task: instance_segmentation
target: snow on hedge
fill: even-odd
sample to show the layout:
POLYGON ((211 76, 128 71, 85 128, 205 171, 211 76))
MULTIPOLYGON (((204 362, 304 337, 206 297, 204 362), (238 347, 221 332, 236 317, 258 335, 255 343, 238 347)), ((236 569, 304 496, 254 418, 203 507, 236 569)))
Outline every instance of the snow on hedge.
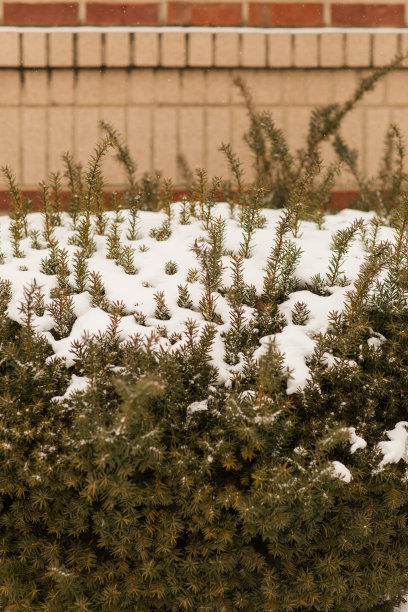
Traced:
MULTIPOLYGON (((135 333, 148 336, 159 330, 158 342, 166 349, 173 350, 184 342, 185 322, 193 319, 200 327, 206 324, 199 308, 202 289, 198 276, 191 275, 191 270, 200 267, 191 246, 206 240, 207 234, 200 219, 192 218, 187 225, 178 221, 182 204, 173 204, 170 236, 165 240, 157 240, 150 231, 161 226, 166 217, 163 212, 139 211, 137 240, 126 239, 127 211, 121 211, 120 237, 121 245, 130 247, 134 253, 134 274, 129 274, 112 259, 107 258, 107 237, 95 235, 96 250, 88 260, 89 271, 100 273, 107 303, 120 303, 122 312, 119 330, 121 340, 125 341, 135 333), (170 317, 166 320, 157 319, 155 295, 163 291, 170 317), (187 284, 193 308, 182 308, 177 305, 178 286, 187 284)), ((255 357, 261 357, 272 338, 284 356, 284 366, 291 370, 286 393, 291 394, 304 387, 309 375, 307 360, 313 353, 316 334, 327 332, 330 312, 341 310, 348 290, 352 288, 365 255, 362 239, 359 235, 352 243, 342 269, 349 282, 344 286, 326 286, 327 295, 318 295, 304 288, 294 292, 278 307, 287 322, 280 333, 261 338, 255 357), (311 313, 305 325, 293 325, 292 310, 297 302, 304 302, 311 313)), ((10 238, 10 218, 0 216, 0 247, 4 256, 0 268, 0 278, 11 281, 13 294, 7 311, 11 319, 22 323, 21 305, 24 289, 35 280, 45 295, 46 305, 52 303, 52 290, 57 287, 56 275, 43 273, 45 259, 50 255, 44 241, 39 240, 35 249, 29 236, 19 243, 25 257, 14 257, 10 238)), ((344 210, 334 215, 325 215, 323 229, 310 222, 303 222, 298 238, 291 238, 302 253, 295 273, 300 287, 305 287, 313 276, 319 274, 325 279, 331 252, 332 236, 340 229, 345 229, 358 219, 368 223, 375 215, 353 210, 344 210)), ((55 356, 65 359, 67 367, 74 365, 73 341, 81 339, 85 333, 94 334, 106 331, 111 321, 108 311, 92 306, 90 293, 86 290, 72 295, 75 320, 68 335, 58 340, 52 332, 55 323, 49 312, 35 317, 34 325, 47 339, 55 356)), ((265 227, 256 230, 251 256, 243 260, 244 281, 255 286, 258 296, 262 293, 266 262, 273 242, 276 227, 282 210, 262 210, 266 220, 265 227)), ((219 371, 219 382, 228 384, 231 376, 243 366, 243 358, 234 367, 225 362, 223 333, 230 329, 230 308, 224 295, 217 294, 216 313, 221 316, 212 350, 212 361, 219 371)), ((227 287, 232 283, 231 254, 239 252, 242 239, 242 229, 238 221, 231 217, 229 205, 219 203, 213 211, 214 217, 221 216, 226 222, 222 280, 222 285, 227 287)), ((388 463, 407 459, 407 422, 396 423, 395 429, 384 433, 390 439, 377 444, 383 456, 379 469, 388 463)), ((58 242, 58 248, 67 250, 70 270, 69 282, 73 285, 73 257, 78 248, 72 241, 74 233, 70 216, 62 212, 62 225, 55 228, 53 236, 58 242)), ((73 374, 68 389, 56 401, 86 387, 89 379, 73 374)), ((351 472, 340 462, 332 461, 332 475, 348 483, 352 478, 351 472)), ((348 428, 351 453, 365 449, 366 443, 352 427, 348 428)), ((43 217, 39 212, 28 215, 29 231, 37 230, 39 236, 43 230, 43 217)), ((392 228, 381 227, 379 239, 393 240, 392 228)), ((368 342, 376 347, 387 340, 374 332, 368 342)), ((206 410, 206 401, 193 403, 189 408, 189 415, 198 410, 206 410)), ((246 314, 249 318, 255 309, 245 306, 246 314)), ((109 222, 114 219, 115 213, 109 212, 105 214, 109 222)), ((328 365, 335 357, 328 355, 328 365)))
MULTIPOLYGON (((134 248, 134 263, 137 274, 128 274, 111 259, 106 259, 107 245, 105 236, 95 236, 96 252, 88 259, 89 271, 100 272, 108 301, 123 302, 126 314, 121 318, 120 331, 123 340, 136 333, 151 335, 152 330, 165 327, 168 336, 174 333, 183 334, 186 320, 192 319, 203 325, 203 318, 198 309, 202 288, 198 280, 187 284, 193 303, 193 309, 177 307, 178 285, 185 284, 189 269, 198 268, 197 260, 191 248, 195 241, 205 240, 206 233, 200 220, 193 218, 189 225, 178 224, 179 204, 174 204, 171 234, 167 240, 159 241, 150 236, 150 231, 159 226, 165 218, 164 213, 143 211, 139 213, 138 240, 126 240, 126 212, 121 213, 123 217, 121 243, 134 248), (163 290, 171 318, 165 321, 156 319, 154 293, 163 290), (165 268, 168 261, 176 262, 177 272, 167 274, 165 268), (136 311, 146 316, 145 325, 138 324, 133 315, 136 311)), ((279 307, 288 322, 282 332, 275 335, 278 348, 284 353, 286 365, 291 371, 287 392, 292 393, 304 386, 308 376, 308 369, 305 360, 312 354, 315 344, 314 335, 327 330, 329 312, 341 309, 346 291, 349 287, 326 287, 331 295, 321 297, 307 290, 296 291, 279 307), (306 325, 292 325, 291 310, 297 301, 304 301, 311 312, 306 325)), ((12 282, 13 296, 9 306, 9 316, 16 321, 21 322, 19 307, 23 294, 23 288, 36 279, 46 297, 57 284, 55 275, 44 274, 40 271, 41 261, 49 254, 47 249, 35 249, 30 246, 30 237, 20 241, 25 258, 13 257, 9 237, 9 217, 0 217, 1 247, 6 259, 0 267, 0 276, 12 282)), ((345 210, 335 215, 326 215, 322 231, 312 222, 302 222, 300 237, 292 240, 302 249, 302 257, 295 273, 301 283, 307 283, 312 276, 319 273, 324 276, 327 270, 332 235, 339 229, 348 227, 355 219, 362 218, 368 222, 373 215, 352 210, 345 210)), ((85 292, 73 295, 75 321, 69 336, 56 341, 50 331, 55 323, 49 313, 35 319, 37 330, 45 334, 55 354, 66 359, 67 366, 73 365, 74 357, 70 349, 72 341, 77 340, 86 332, 91 334, 106 330, 109 324, 109 314, 100 308, 92 308, 89 293, 85 292)), ((279 210, 263 210, 267 223, 264 228, 256 230, 251 257, 244 260, 244 281, 255 286, 261 294, 265 266, 274 235, 274 229, 281 213, 279 210)), ((227 382, 231 375, 241 365, 229 366, 224 362, 221 332, 229 330, 229 307, 225 297, 218 295, 216 309, 224 322, 217 326, 217 334, 213 348, 213 363, 219 370, 219 382, 227 382)), ((242 229, 237 220, 231 219, 228 205, 219 204, 213 212, 215 217, 221 215, 226 221, 225 253, 238 252, 242 238, 242 229)), ((69 243, 74 233, 69 216, 63 213, 61 226, 55 228, 54 233, 60 248, 67 249, 72 273, 72 257, 78 247, 69 243)), ((352 244, 343 269, 350 282, 355 279, 364 257, 362 242, 358 238, 352 244)), ((231 279, 230 256, 226 253, 222 258, 223 270, 222 283, 228 287, 231 279)), ((41 213, 33 213, 27 216, 30 230, 43 230, 41 213)), ((255 354, 258 358, 271 338, 265 336, 255 354)), ((392 238, 392 233, 389 228, 382 228, 382 238, 392 238)), ((160 343, 170 348, 170 341, 163 337, 160 343)), ((114 212, 106 215, 113 219, 114 212)))
MULTIPOLYGON (((126 239, 127 211, 121 211, 121 244, 134 250, 135 274, 127 274, 122 267, 107 257, 107 237, 95 235, 96 251, 88 260, 89 271, 100 273, 107 303, 120 303, 123 310, 119 330, 121 340, 125 341, 134 334, 150 335, 159 329, 158 342, 170 352, 184 341, 185 323, 189 318, 201 326, 206 324, 198 308, 202 290, 198 277, 187 285, 193 304, 192 308, 181 308, 177 305, 179 285, 185 285, 190 270, 199 268, 192 246, 196 242, 204 241, 207 234, 200 219, 192 218, 189 224, 179 224, 180 203, 173 204, 171 233, 167 240, 159 240, 151 236, 151 230, 160 226, 166 218, 163 212, 140 211, 137 240, 126 239), (169 312, 169 320, 156 319, 155 292, 163 292, 169 312), (176 334, 179 340, 170 342, 171 334, 176 334)), ((261 357, 272 338, 284 357, 284 366, 290 370, 286 393, 291 394, 305 386, 309 372, 306 361, 313 353, 316 334, 327 332, 330 312, 342 309, 346 292, 351 289, 365 255, 362 240, 359 236, 352 244, 342 269, 348 280, 348 285, 326 287, 328 295, 317 295, 306 289, 295 291, 279 307, 287 322, 280 333, 261 338, 255 357, 261 357), (304 302, 311 313, 305 325, 293 325, 291 315, 295 302, 304 302)), ((22 323, 21 305, 24 288, 35 280, 40 285, 48 303, 53 302, 50 294, 57 286, 56 275, 42 273, 43 263, 50 250, 46 248, 33 248, 30 236, 19 243, 25 257, 14 257, 9 237, 10 218, 0 217, 0 242, 5 261, 0 266, 0 277, 12 282, 12 297, 7 311, 11 319, 22 323)), ((334 215, 326 215, 322 230, 311 222, 302 222, 300 236, 293 239, 302 252, 296 271, 299 286, 304 286, 318 273, 324 278, 328 268, 332 238, 336 231, 346 228, 358 218, 368 223, 374 214, 346 209, 334 215)), ((95 334, 106 331, 110 323, 110 314, 101 308, 92 306, 89 291, 72 295, 75 320, 68 336, 56 340, 52 332, 55 323, 49 312, 34 318, 35 329, 46 337, 55 355, 64 359, 68 368, 74 364, 75 356, 71 349, 73 341, 80 340, 84 334, 95 334)), ((244 282, 254 285, 258 294, 262 293, 266 261, 272 245, 276 226, 282 211, 265 209, 263 213, 267 221, 264 228, 256 230, 251 256, 243 260, 244 282)), ((228 384, 232 375, 242 367, 243 360, 233 367, 224 361, 224 345, 222 334, 230 329, 229 306, 225 297, 218 294, 216 309, 222 320, 217 329, 212 351, 212 361, 219 371, 219 382, 228 384)), ((231 217, 229 205, 219 203, 213 212, 214 217, 221 216, 226 222, 222 282, 227 288, 231 283, 231 254, 239 252, 243 231, 237 220, 231 217)), ((407 434, 404 422, 397 424, 395 430, 387 432, 389 440, 377 444, 384 456, 380 466, 407 458, 406 447, 407 434)), ((73 286, 73 255, 79 248, 71 242, 74 232, 69 214, 62 213, 62 226, 56 226, 53 233, 59 248, 67 250, 71 276, 69 280, 73 286)), ((88 379, 73 374, 68 388, 60 399, 87 387, 88 379)), ((28 216, 29 231, 43 231, 43 219, 41 213, 33 213, 28 216)), ((354 428, 349 428, 351 452, 365 448, 365 440, 356 436, 354 428)), ((348 482, 349 474, 338 462, 333 467, 333 474, 348 482)), ((392 228, 381 227, 381 238, 392 240, 392 228)), ((386 339, 373 336, 368 342, 380 344, 386 339)), ((249 317, 255 310, 246 306, 246 313, 249 317)), ((107 212, 107 218, 111 221, 116 213, 107 212)))

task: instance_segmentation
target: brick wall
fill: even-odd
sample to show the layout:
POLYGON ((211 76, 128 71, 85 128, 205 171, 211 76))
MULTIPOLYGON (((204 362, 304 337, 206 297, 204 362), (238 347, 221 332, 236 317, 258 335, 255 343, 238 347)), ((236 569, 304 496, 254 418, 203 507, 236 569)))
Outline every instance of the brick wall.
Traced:
POLYGON ((61 26, 90 25, 115 26, 122 25, 144 25, 247 26, 263 27, 324 26, 383 26, 400 27, 408 25, 407 20, 406 2, 373 0, 356 2, 348 0, 339 1, 329 0, 298 2, 291 0, 270 1, 254 0, 226 0, 222 1, 190 0, 160 0, 119 2, 78 0, 77 2, 57 1, 10 1, 0 2, 0 23, 4 25, 57 25, 61 26))
MULTIPOLYGON (((124 135, 138 161, 140 171, 158 169, 181 184, 176 162, 178 152, 185 154, 193 166, 206 166, 210 174, 227 176, 228 170, 218 148, 221 142, 231 142, 249 170, 251 162, 241 136, 247 126, 246 112, 233 80, 241 73, 250 85, 257 107, 269 109, 287 135, 293 151, 302 145, 310 112, 316 105, 344 101, 356 86, 358 79, 373 67, 383 65, 398 51, 408 51, 408 32, 375 30, 355 31, 347 29, 334 31, 308 30, 262 30, 138 28, 119 29, 2 29, 0 35, 0 165, 8 164, 16 171, 18 179, 25 188, 32 188, 52 171, 61 169, 60 155, 68 149, 85 163, 98 137, 98 119, 110 120, 124 135)), ((393 119, 408 135, 408 71, 401 69, 388 76, 359 106, 344 123, 344 137, 361 151, 363 170, 374 173, 381 154, 381 143, 388 123, 393 119)), ((109 186, 120 186, 123 177, 114 160, 105 163, 109 186)), ((350 188, 350 178, 341 175, 338 188, 350 188)), ((327 160, 333 155, 327 149, 327 160)))
MULTIPOLYGON (((124 135, 137 159, 140 171, 157 169, 173 179, 176 186, 182 184, 176 161, 177 155, 182 152, 193 166, 206 166, 210 174, 228 176, 228 169, 218 149, 222 142, 231 142, 250 173, 250 159, 242 138, 248 122, 242 101, 232 81, 241 73, 252 90, 257 108, 270 110, 288 137, 293 151, 302 146, 311 110, 317 105, 344 101, 355 88, 359 78, 374 67, 385 65, 397 52, 408 52, 408 28, 329 28, 119 27, 19 27, 1 26, 0 34, 0 165, 10 164, 23 188, 32 189, 52 171, 61 169, 61 154, 68 150, 85 164, 98 137, 98 119, 109 120, 124 135)), ((408 138, 408 71, 404 68, 389 75, 359 106, 345 122, 343 133, 349 143, 360 150, 363 170, 370 174, 375 172, 382 153, 383 136, 390 121, 397 121, 408 138)), ((114 159, 108 159, 105 168, 109 187, 120 187, 123 177, 114 159)), ((339 189, 353 188, 349 176, 342 174, 336 183, 339 189)), ((332 152, 326 147, 326 160, 332 160, 332 152)), ((0 190, 6 186, 0 177, 0 190)))

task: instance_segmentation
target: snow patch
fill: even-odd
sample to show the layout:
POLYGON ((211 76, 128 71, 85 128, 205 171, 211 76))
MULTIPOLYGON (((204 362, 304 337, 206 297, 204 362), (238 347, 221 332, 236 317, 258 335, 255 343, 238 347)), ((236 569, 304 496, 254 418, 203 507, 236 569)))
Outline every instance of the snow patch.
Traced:
POLYGON ((361 437, 357 435, 356 434, 355 429, 354 427, 350 427, 348 428, 349 436, 349 440, 351 445, 350 450, 350 451, 353 455, 358 449, 362 449, 366 448, 367 444, 367 442, 361 437))
POLYGON ((81 377, 73 374, 71 378, 70 383, 65 392, 62 396, 55 396, 52 401, 61 401, 68 398, 73 394, 77 392, 84 391, 88 388, 90 381, 89 377, 81 377))
MULTIPOLYGON (((119 325, 120 340, 125 341, 135 334, 148 337, 160 326, 162 335, 157 343, 166 350, 177 350, 185 340, 185 323, 189 318, 197 321, 199 331, 207 324, 200 313, 199 304, 203 289, 199 282, 187 282, 186 277, 191 268, 199 269, 199 264, 191 248, 195 241, 208 239, 200 220, 191 217, 188 225, 179 224, 178 218, 182 205, 176 202, 172 207, 171 235, 164 241, 158 241, 150 236, 150 230, 159 226, 165 218, 164 212, 140 211, 137 240, 127 240, 128 211, 122 211, 123 221, 119 228, 122 244, 130 246, 134 249, 134 264, 138 274, 127 274, 114 260, 106 258, 107 246, 105 236, 95 236, 96 251, 88 260, 89 270, 101 273, 107 300, 121 302, 124 312, 119 325), (156 304, 154 296, 157 291, 163 291, 171 319, 160 321, 155 317, 156 304), (177 285, 187 285, 193 305, 191 309, 179 308, 177 285), (165 265, 170 259, 177 263, 177 271, 173 275, 166 274, 165 265), (145 324, 136 323, 133 315, 136 311, 145 317, 145 324), (180 340, 169 340, 172 335, 180 335, 180 340)), ((346 287, 327 287, 328 296, 317 295, 304 288, 290 294, 278 310, 284 315, 287 324, 280 333, 262 338, 259 348, 255 352, 255 359, 265 353, 268 342, 275 339, 277 348, 283 353, 284 365, 289 371, 287 393, 291 394, 304 387, 309 377, 307 362, 315 349, 315 336, 328 330, 330 312, 342 309, 347 292, 356 278, 360 264, 364 261, 364 249, 360 238, 352 243, 342 269, 351 283, 346 287), (295 304, 303 301, 311 312, 305 325, 293 325, 291 313, 295 304)), ((20 305, 24 288, 35 280, 41 287, 47 304, 51 302, 50 292, 57 286, 56 276, 40 273, 42 259, 49 256, 49 248, 32 249, 30 237, 21 241, 21 248, 25 254, 24 259, 13 257, 9 239, 9 217, 0 217, 0 239, 6 256, 5 263, 0 265, 0 277, 12 282, 12 297, 8 309, 9 317, 21 323, 20 305)), ((374 214, 343 209, 338 215, 325 215, 323 229, 319 230, 314 223, 307 221, 301 223, 300 237, 293 240, 303 253, 295 272, 301 286, 306 287, 313 275, 320 274, 325 279, 333 234, 339 229, 348 227, 358 217, 368 222, 374 214)), ((73 341, 80 341, 85 334, 98 335, 106 331, 110 323, 109 314, 102 309, 92 307, 89 291, 73 295, 73 308, 76 319, 68 336, 57 341, 51 332, 55 323, 48 313, 34 318, 35 329, 47 339, 55 355, 65 360, 67 367, 71 367, 75 361, 71 348, 73 341)), ((266 262, 269 256, 281 210, 264 209, 262 213, 266 219, 266 226, 255 231, 251 256, 243 260, 243 276, 246 283, 254 286, 258 296, 262 293, 266 262)), ((216 325, 216 334, 211 350, 211 364, 218 369, 218 383, 230 384, 231 380, 244 366, 243 355, 239 356, 239 361, 234 367, 225 362, 225 349, 222 335, 231 329, 230 310, 225 294, 216 293, 216 311, 223 323, 216 325)), ((214 207, 214 215, 223 217, 226 224, 222 285, 228 288, 232 277, 230 256, 225 253, 239 253, 243 231, 236 219, 231 218, 229 204, 221 203, 214 207)), ((74 245, 68 243, 73 234, 69 214, 62 213, 62 226, 55 228, 55 236, 59 241, 59 247, 67 249, 72 283, 74 245)), ((41 213, 31 213, 27 218, 30 229, 43 230, 41 213)), ((383 339, 374 333, 368 344, 377 346, 383 339)), ((249 320, 254 310, 245 305, 245 316, 249 320)), ((115 214, 111 211, 106 213, 106 219, 111 222, 115 214)), ((385 234, 389 228, 380 228, 385 234)))
POLYGON ((406 462, 408 462, 407 446, 408 438, 408 433, 407 429, 408 425, 407 421, 401 421, 396 424, 394 429, 386 432, 386 433, 390 441, 382 441, 378 443, 378 449, 383 453, 383 458, 379 465, 380 469, 390 463, 397 463, 402 459, 406 462))
POLYGON ((204 400, 200 401, 197 401, 192 403, 187 407, 186 414, 186 426, 188 427, 194 414, 208 410, 208 400, 204 400))
POLYGON ((331 466, 332 464, 332 468, 331 471, 334 477, 337 477, 347 483, 348 483, 352 480, 352 476, 350 471, 345 465, 338 461, 332 461, 331 466))

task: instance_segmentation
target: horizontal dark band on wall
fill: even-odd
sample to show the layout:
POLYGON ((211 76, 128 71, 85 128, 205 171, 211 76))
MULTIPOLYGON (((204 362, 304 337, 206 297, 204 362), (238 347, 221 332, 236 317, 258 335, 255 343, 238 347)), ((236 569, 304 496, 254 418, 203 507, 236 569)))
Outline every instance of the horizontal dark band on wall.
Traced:
MULTIPOLYGON (((358 195, 358 191, 354 190, 332 190, 331 199, 329 203, 328 209, 332 211, 345 209, 355 200, 358 195)), ((31 200, 32 204, 31 211, 33 212, 41 210, 41 198, 39 190, 29 189, 22 189, 21 193, 23 197, 31 200)), ((2 190, 0 188, 0 211, 5 214, 10 208, 10 198, 6 189, 2 190)), ((186 189, 173 189, 173 201, 179 201, 186 193, 186 189)), ((62 202, 66 202, 68 199, 68 191, 62 191, 61 196, 62 202)), ((111 191, 105 191, 105 203, 108 207, 111 191)), ((120 190, 113 190, 117 193, 121 193, 120 190)))
POLYGON ((3 25, 38 26, 96 25, 109 26, 127 25, 132 26, 152 25, 218 26, 292 27, 328 26, 371 27, 385 26, 402 27, 408 23, 404 2, 383 3, 363 2, 330 2, 326 16, 323 2, 274 2, 221 2, 201 0, 191 2, 186 0, 161 2, 154 0, 143 2, 77 2, 3 2, 3 25))

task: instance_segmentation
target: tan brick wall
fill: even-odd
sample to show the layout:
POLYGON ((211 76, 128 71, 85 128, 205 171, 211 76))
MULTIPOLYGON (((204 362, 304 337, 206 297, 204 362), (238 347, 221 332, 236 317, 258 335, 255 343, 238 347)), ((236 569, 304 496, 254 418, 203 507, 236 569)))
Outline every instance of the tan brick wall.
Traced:
MULTIPOLYGON (((303 146, 310 114, 317 105, 342 102, 353 92, 360 78, 375 66, 381 66, 408 43, 406 31, 336 31, 332 32, 284 30, 238 31, 217 29, 201 31, 187 30, 168 31, 131 29, 87 31, 44 30, 38 31, 0 31, 0 102, 0 165, 10 164, 23 188, 33 188, 52 171, 61 170, 61 155, 68 149, 85 164, 98 138, 98 120, 103 119, 111 122, 125 137, 137 161, 140 172, 156 169, 172 177, 176 186, 182 181, 176 163, 177 154, 183 153, 193 166, 206 166, 210 174, 228 176, 228 168, 218 149, 222 142, 231 142, 250 173, 250 154, 241 139, 249 121, 234 81, 241 74, 251 89, 256 107, 270 111, 287 136, 293 152, 303 146)), ((384 133, 390 121, 400 122, 404 138, 408 141, 408 70, 400 69, 387 76, 358 106, 345 122, 343 132, 348 142, 360 150, 362 169, 369 174, 375 173, 381 156, 384 133)), ((106 161, 106 176, 110 187, 120 187, 124 175, 112 158, 106 161)), ((350 177, 343 173, 336 185, 341 188, 353 188, 350 177)), ((329 149, 325 147, 328 161, 334 157, 329 149)))

